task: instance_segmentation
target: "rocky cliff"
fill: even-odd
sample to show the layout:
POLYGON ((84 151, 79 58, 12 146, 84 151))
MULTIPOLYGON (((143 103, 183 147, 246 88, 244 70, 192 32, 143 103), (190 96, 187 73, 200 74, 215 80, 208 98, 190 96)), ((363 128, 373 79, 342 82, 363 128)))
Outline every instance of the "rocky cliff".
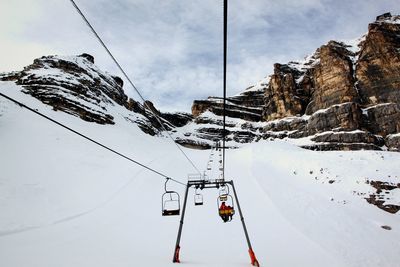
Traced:
MULTIPOLYGON (((368 33, 350 44, 336 41, 331 41, 319 48, 302 62, 292 62, 274 65, 274 73, 257 84, 238 95, 228 98, 227 116, 235 120, 228 129, 228 139, 250 142, 270 138, 279 138, 298 139, 297 143, 306 148, 323 150, 350 149, 381 149, 400 150, 399 136, 395 134, 400 133, 400 17, 385 13, 368 26, 368 33)), ((211 97, 206 100, 195 100, 191 109, 194 121, 198 125, 190 135, 202 139, 215 140, 221 114, 222 102, 220 98, 211 97), (203 125, 206 120, 208 125, 203 125)))
MULTIPOLYGON (((320 150, 359 149, 387 149, 400 151, 400 17, 387 13, 377 17, 376 21, 369 25, 367 34, 351 43, 331 41, 319 48, 312 54, 299 63, 294 61, 284 64, 276 63, 272 74, 238 94, 227 98, 226 113, 226 131, 228 146, 236 147, 243 143, 256 142, 262 139, 284 139, 309 149, 320 150)), ((102 71, 95 66, 93 56, 86 54, 77 56, 47 56, 37 59, 33 63, 19 72, 0 74, 0 80, 13 81, 22 87, 22 91, 53 107, 57 111, 62 111, 87 121, 102 124, 114 124, 115 113, 107 111, 113 106, 120 106, 136 115, 124 118, 137 124, 145 132, 152 135, 162 134, 163 128, 167 129, 179 144, 195 148, 209 148, 222 137, 222 124, 223 102, 220 97, 210 97, 205 100, 195 100, 192 107, 192 114, 184 113, 164 113, 156 109, 150 101, 142 103, 127 97, 123 90, 123 79, 102 71)))
POLYGON ((134 113, 143 116, 134 116, 134 119, 130 118, 126 118, 137 124, 145 132, 152 135, 158 134, 162 129, 159 121, 155 118, 154 114, 158 115, 163 124, 166 129, 170 130, 176 127, 184 125, 193 118, 190 114, 182 113, 178 113, 172 114, 159 112, 150 101, 146 101, 146 105, 127 97, 123 89, 123 81, 121 78, 102 71, 94 64, 94 57, 88 54, 83 54, 78 56, 45 56, 34 60, 33 64, 29 65, 19 72, 6 73, 0 74, 0 80, 7 81, 13 81, 17 84, 22 86, 22 91, 51 106, 56 111, 61 111, 79 117, 83 120, 100 124, 114 124, 114 116, 107 110, 112 106, 116 105, 121 106, 134 113))

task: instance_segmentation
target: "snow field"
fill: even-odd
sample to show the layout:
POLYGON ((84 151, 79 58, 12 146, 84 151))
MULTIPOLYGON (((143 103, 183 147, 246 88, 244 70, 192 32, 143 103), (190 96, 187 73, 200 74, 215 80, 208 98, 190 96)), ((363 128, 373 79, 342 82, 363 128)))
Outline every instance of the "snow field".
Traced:
MULTIPOLYGON (((179 217, 161 217, 161 198, 164 188, 164 179, 125 160, 1 98, 0 99, 0 266, 19 267, 76 266, 174 266, 172 259, 179 222, 179 217)), ((399 153, 369 151, 337 152, 317 152, 305 150, 283 141, 264 141, 227 151, 226 177, 234 179, 254 250, 262 266, 398 266, 400 241, 399 214, 389 214, 367 203, 359 193, 369 194, 376 190, 364 182, 368 179, 399 183, 399 153), (391 226, 392 230, 381 229, 382 224, 391 226)), ((193 173, 193 169, 167 137, 149 137, 123 118, 129 113, 116 105, 109 108, 115 118, 116 125, 97 125, 60 112, 55 112, 31 97, 20 92, 18 87, 9 83, 1 83, 0 90, 4 93, 133 158, 181 181, 186 181, 187 173, 193 173)), ((195 207, 193 203, 194 190, 190 191, 181 244, 182 265, 205 266, 250 266, 246 243, 238 213, 231 223, 223 223, 217 213, 217 190, 202 191, 205 205, 195 207)), ((205 170, 210 151, 200 151, 183 148, 201 170, 205 170)), ((214 153, 212 171, 208 174, 213 178, 218 175, 218 153, 214 153)), ((170 182, 168 188, 179 192, 183 203, 184 186, 170 182)), ((390 193, 391 202, 399 205, 399 190, 395 189, 390 193)))

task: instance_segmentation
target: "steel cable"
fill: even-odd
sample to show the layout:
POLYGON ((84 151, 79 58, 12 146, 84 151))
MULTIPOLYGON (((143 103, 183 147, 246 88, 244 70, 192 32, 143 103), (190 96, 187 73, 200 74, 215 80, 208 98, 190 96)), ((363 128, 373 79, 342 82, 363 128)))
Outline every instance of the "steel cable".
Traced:
POLYGON ((2 93, 0 93, 0 97, 1 96, 30 111, 56 124, 62 127, 83 138, 97 145, 102 147, 107 150, 136 164, 156 174, 165 178, 165 179, 173 181, 182 185, 186 186, 186 184, 170 177, 160 172, 141 163, 115 150, 105 145, 104 145, 97 141, 61 123, 43 114, 38 111, 33 109, 18 101, 2 93))
POLYGON ((114 62, 117 66, 121 72, 139 96, 143 102, 143 104, 148 111, 153 114, 156 119, 160 125, 170 138, 176 146, 190 163, 195 170, 201 175, 201 173, 194 163, 193 162, 182 149, 175 141, 172 137, 170 133, 166 129, 160 119, 158 115, 151 109, 146 102, 146 101, 140 92, 123 69, 119 63, 108 48, 86 17, 77 5, 74 0, 70 0, 70 1, 76 10, 91 30, 92 32, 103 47, 114 62))

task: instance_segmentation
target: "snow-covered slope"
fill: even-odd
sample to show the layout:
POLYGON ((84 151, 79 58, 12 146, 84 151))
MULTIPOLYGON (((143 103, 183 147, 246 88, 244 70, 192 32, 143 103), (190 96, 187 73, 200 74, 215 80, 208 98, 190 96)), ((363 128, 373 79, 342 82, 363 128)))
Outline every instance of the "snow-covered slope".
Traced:
MULTIPOLYGON (((179 217, 161 218, 161 195, 164 189, 163 179, 71 133, 0 97, 0 266, 14 267, 35 266, 176 266, 171 262, 179 221, 179 217)), ((284 141, 262 141, 227 151, 227 177, 234 179, 255 252, 262 266, 310 266, 397 266, 400 259, 400 212, 393 214, 368 203, 364 198, 377 193, 370 181, 381 181, 393 186, 392 190, 382 189, 378 195, 383 196, 384 205, 400 205, 400 154, 391 152, 360 151, 318 152, 301 149, 284 141)), ((115 124, 102 125, 88 122, 62 112, 56 112, 38 100, 21 92, 21 88, 10 82, 0 82, 0 91, 131 157, 181 181, 186 181, 186 175, 194 171, 171 141, 163 137, 153 137, 144 133, 126 117, 133 116, 131 112, 117 104, 107 110, 113 116, 115 124)), ((240 221, 236 214, 232 223, 223 224, 217 214, 216 190, 204 191, 204 206, 195 207, 192 202, 194 192, 190 191, 189 201, 181 244, 181 263, 190 266, 250 266, 246 244, 240 221)), ((206 170, 210 152, 183 148, 201 170, 206 170)), ((207 174, 215 179, 218 175, 218 161, 214 159, 212 169, 207 174)), ((183 196, 184 186, 170 184, 183 196)))

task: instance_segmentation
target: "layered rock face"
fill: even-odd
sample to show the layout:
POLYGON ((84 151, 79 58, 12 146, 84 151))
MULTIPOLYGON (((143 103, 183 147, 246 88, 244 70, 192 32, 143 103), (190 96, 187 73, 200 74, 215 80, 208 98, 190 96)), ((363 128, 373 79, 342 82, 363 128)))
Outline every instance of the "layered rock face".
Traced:
MULTIPOLYGON (((381 149, 385 145, 392 150, 398 150, 398 138, 395 134, 400 132, 400 16, 392 16, 389 12, 377 17, 377 20, 368 26, 368 33, 353 44, 349 45, 342 42, 331 41, 317 49, 315 53, 301 62, 290 62, 286 64, 275 64, 273 74, 263 81, 264 87, 258 86, 257 95, 252 97, 254 102, 248 99, 236 101, 234 107, 228 107, 227 117, 246 119, 250 124, 255 121, 263 123, 244 128, 256 136, 251 139, 241 139, 245 142, 269 138, 307 138, 314 142, 303 146, 307 148, 324 150, 341 149, 381 149), (261 117, 248 117, 249 108, 255 108, 261 111, 261 117)), ((195 101, 192 108, 192 114, 198 118, 210 116, 208 112, 220 116, 221 102, 213 98, 203 101, 195 101)), ((234 136, 242 134, 237 128, 242 128, 243 123, 237 123, 229 133, 234 136)), ((202 133, 206 132, 206 127, 201 127, 202 133)))
POLYGON ((389 103, 399 103, 400 95, 400 22, 400 16, 392 16, 388 13, 378 17, 376 22, 369 24, 368 33, 364 41, 360 44, 362 48, 360 52, 356 67, 356 75, 358 83, 359 92, 363 103, 371 105, 388 102, 389 103))
POLYGON ((23 70, 12 77, 18 85, 22 85, 25 93, 29 94, 47 104, 51 105, 54 110, 59 110, 73 115, 78 116, 84 120, 104 124, 113 124, 113 116, 107 113, 107 105, 112 105, 116 103, 121 105, 127 101, 127 97, 122 89, 123 81, 118 77, 112 76, 99 70, 93 65, 94 61, 93 57, 87 54, 83 54, 76 57, 47 56, 37 59, 23 70))
MULTIPOLYGON (((301 62, 290 62, 286 64, 275 64, 273 74, 265 78, 255 85, 248 88, 241 93, 227 98, 225 114, 227 115, 225 132, 229 147, 235 147, 242 143, 256 142, 263 139, 285 138, 289 140, 297 139, 295 143, 305 148, 318 150, 353 149, 387 149, 400 152, 400 17, 387 13, 377 17, 376 21, 369 25, 367 34, 351 45, 331 40, 301 62)), ((192 114, 182 113, 164 113, 156 109, 151 102, 141 103, 127 97, 123 90, 123 80, 100 70, 94 65, 94 58, 87 54, 72 57, 48 56, 37 59, 22 71, 4 74, 0 74, 0 80, 13 81, 22 86, 22 90, 57 110, 79 117, 84 120, 101 124, 114 124, 116 114, 108 111, 114 106, 120 106, 138 115, 123 118, 135 123, 146 133, 156 135, 167 129, 178 143, 193 148, 209 148, 223 136, 222 124, 223 104, 222 98, 210 97, 205 100, 195 100, 192 107, 192 114)))
MULTIPOLYGON (((248 88, 241 93, 227 98, 226 103, 226 108, 225 113, 227 117, 226 126, 226 139, 235 143, 248 143, 258 141, 262 137, 258 134, 260 127, 252 125, 264 120, 263 119, 264 92, 269 85, 266 78, 257 84, 248 88)), ((203 149, 207 149, 214 145, 214 142, 219 141, 223 133, 222 127, 223 123, 221 117, 223 114, 223 99, 216 97, 210 97, 206 100, 195 100, 192 106, 192 114, 195 118, 187 125, 177 130, 174 136, 179 144, 192 148, 203 149)))
POLYGON ((127 117, 126 119, 135 123, 145 132, 152 135, 159 133, 163 130, 160 123, 161 122, 166 130, 170 130, 175 127, 184 125, 193 118, 190 114, 184 113, 179 113, 173 114, 160 112, 155 108, 151 102, 147 101, 143 104, 127 97, 123 89, 123 81, 121 78, 102 71, 94 65, 94 57, 88 54, 84 54, 77 56, 45 56, 34 60, 33 64, 25 67, 23 71, 1 74, 0 80, 7 81, 13 81, 17 84, 22 86, 24 93, 29 94, 46 104, 52 106, 54 110, 64 112, 79 117, 83 120, 100 124, 115 124, 113 115, 109 110, 112 106, 119 105, 126 109, 142 116, 127 117), (154 114, 159 116, 158 120, 154 114))
POLYGON ((269 86, 264 94, 265 98, 264 101, 263 116, 265 120, 270 120, 290 116, 294 116, 297 114, 304 113, 305 106, 309 98, 309 91, 305 90, 296 82, 304 73, 297 69, 294 63, 285 65, 279 64, 274 64, 274 74, 270 78, 269 86))
POLYGON ((314 67, 312 79, 314 82, 314 88, 311 93, 312 96, 307 108, 306 114, 310 115, 316 111, 337 104, 356 101, 358 96, 355 86, 355 79, 352 58, 355 54, 347 49, 345 44, 332 41, 325 45, 321 46, 318 51, 319 61, 314 67))
MULTIPOLYGON (((226 106, 226 116, 243 119, 250 121, 261 121, 263 112, 263 91, 251 87, 242 93, 238 95, 227 98, 225 108, 226 106)), ((223 115, 223 99, 216 97, 210 97, 206 100, 195 100, 192 106, 192 115, 196 117, 208 110, 212 112, 217 115, 223 115)))

